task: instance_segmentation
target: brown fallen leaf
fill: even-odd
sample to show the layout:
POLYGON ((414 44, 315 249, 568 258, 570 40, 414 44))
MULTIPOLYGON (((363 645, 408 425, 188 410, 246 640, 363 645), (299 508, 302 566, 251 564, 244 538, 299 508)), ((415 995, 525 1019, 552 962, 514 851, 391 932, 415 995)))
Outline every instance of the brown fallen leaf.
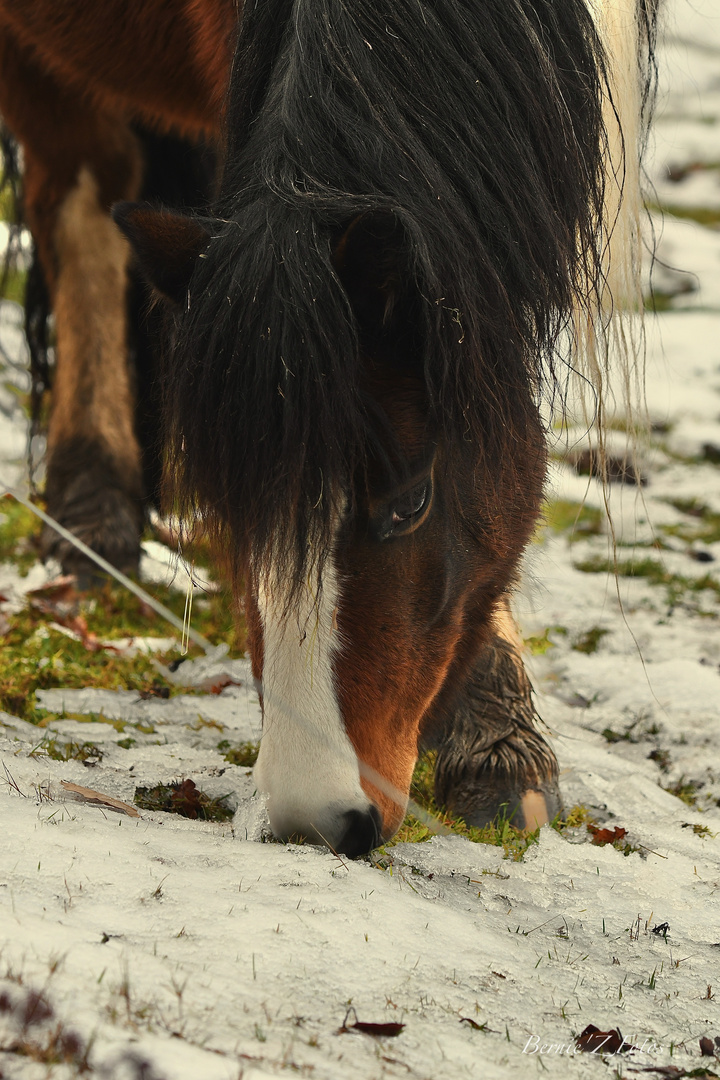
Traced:
POLYGON ((184 779, 170 796, 172 811, 190 819, 196 819, 201 816, 202 806, 200 794, 194 782, 190 779, 184 779))
POLYGON ((60 784, 65 790, 77 797, 79 801, 97 805, 126 814, 137 819, 141 816, 135 807, 122 801, 88 788, 83 787, 64 780, 60 784))
POLYGON ((498 1033, 491 1029, 485 1023, 481 1024, 478 1023, 470 1017, 461 1017, 459 1023, 468 1023, 473 1029, 487 1033, 498 1033))
POLYGON ((623 839, 627 834, 627 830, 617 826, 612 829, 602 828, 592 825, 588 825, 588 829, 593 836, 592 844, 599 846, 604 846, 623 839))
POLYGON ((156 678, 150 686, 139 691, 139 698, 142 700, 149 700, 153 698, 157 698, 165 700, 169 699, 170 693, 170 688, 164 685, 156 678))
POLYGON ((615 1054, 635 1049, 631 1044, 625 1042, 618 1028, 607 1031, 602 1031, 592 1024, 587 1026, 576 1039, 576 1046, 581 1052, 615 1054))
POLYGON ((242 683, 234 679, 227 673, 223 672, 218 675, 207 679, 203 681, 198 685, 198 689, 214 695, 219 695, 227 686, 240 686, 242 683))
POLYGON ((347 1031, 356 1030, 368 1035, 376 1037, 396 1037, 404 1030, 405 1024, 400 1022, 374 1023, 358 1021, 340 1030, 347 1031))
POLYGON ((338 1034, 347 1033, 351 1031, 357 1031, 375 1037, 397 1037, 404 1029, 406 1025, 400 1022, 375 1023, 358 1021, 354 1007, 349 1007, 342 1025, 338 1030, 338 1034), (355 1015, 355 1022, 351 1024, 346 1023, 351 1012, 355 1015))
POLYGON ((628 1070, 635 1073, 645 1072, 646 1073, 653 1073, 668 1080, 684 1080, 691 1077, 695 1080, 718 1080, 718 1074, 703 1067, 695 1068, 688 1070, 674 1066, 658 1066, 651 1065, 639 1067, 631 1068, 628 1070))
POLYGON ((702 1056, 715 1056, 715 1045, 712 1039, 706 1036, 700 1038, 699 1043, 702 1056))
POLYGON ((62 575, 55 578, 43 586, 28 592, 31 604, 38 607, 42 604, 48 604, 57 607, 62 605, 67 609, 76 605, 79 601, 79 595, 76 588, 77 580, 75 575, 62 575))

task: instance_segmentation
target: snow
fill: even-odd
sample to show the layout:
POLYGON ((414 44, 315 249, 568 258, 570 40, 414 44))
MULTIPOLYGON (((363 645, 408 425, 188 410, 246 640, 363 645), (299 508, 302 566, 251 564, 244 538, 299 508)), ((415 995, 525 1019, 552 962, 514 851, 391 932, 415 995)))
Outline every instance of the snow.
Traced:
MULTIPOLYGON (((674 602, 662 584, 578 570, 578 562, 613 557, 607 533, 578 540, 546 532, 530 547, 516 606, 524 637, 548 635, 552 647, 528 660, 541 713, 560 763, 564 800, 591 808, 600 822, 625 827, 632 854, 590 845, 584 827, 561 836, 547 827, 521 863, 502 859, 502 851, 447 835, 353 863, 311 846, 267 844, 265 815, 249 770, 226 763, 216 744, 257 739, 260 720, 256 691, 246 662, 214 656, 181 665, 174 676, 184 693, 167 701, 107 690, 47 690, 37 701, 55 717, 42 729, 0 713, 0 1048, 28 1033, 39 1044, 62 1024, 87 1046, 90 1075, 117 1080, 265 1080, 294 1074, 327 1080, 439 1078, 596 1077, 599 1054, 574 1054, 574 1039, 588 1024, 615 1029, 639 1049, 607 1060, 619 1072, 648 1065, 700 1066, 699 1037, 720 1035, 720 648, 718 595, 709 588, 674 602), (221 826, 143 810, 140 820, 71 799, 62 779, 131 803, 135 787, 188 779, 237 809, 232 823, 221 826), (42 755, 44 738, 91 740, 104 752, 99 763, 59 762, 42 755), (350 1004, 360 1022, 404 1022, 398 1038, 340 1030, 350 1004), (21 1017, 30 990, 42 991, 55 1015, 24 1029, 21 1017), (692 809, 666 790, 682 780, 695 782, 699 802, 692 809), (217 694, 196 693, 193 685, 224 673, 236 682, 217 694), (595 627, 608 631, 590 655, 573 648, 595 627)), ((645 489, 614 485, 609 495, 621 562, 668 525, 698 523, 672 503, 693 498, 720 514, 720 470, 703 448, 720 446, 720 232, 668 217, 659 228, 659 256, 674 268, 662 281, 694 284, 648 325, 647 400, 657 433, 641 451, 645 489)), ((720 207, 720 0, 673 0, 666 15, 667 43, 660 49, 661 99, 650 171, 661 201, 677 206, 720 207), (713 166, 673 183, 666 167, 700 162, 713 166)), ((638 549, 675 575, 720 583, 720 543, 689 545, 676 536, 666 538, 671 550, 638 549), (689 551, 712 554, 715 561, 697 562, 689 551)), ((0 480, 21 483, 26 435, 11 391, 0 386, 0 480)), ((551 496, 602 507, 599 485, 557 462, 551 476, 551 496)), ((0 1050, 0 1075, 11 1080, 75 1076, 79 1065, 51 1065, 0 1050)), ((11 567, 0 567, 0 589, 15 611, 26 593, 49 580, 42 566, 22 580, 11 567)), ((17 308, 2 306, 0 344, 13 360, 22 354, 17 308)), ((143 565, 148 581, 165 581, 175 568, 161 545, 151 545, 143 565)), ((2 378, 22 385, 23 374, 15 365, 2 378)))

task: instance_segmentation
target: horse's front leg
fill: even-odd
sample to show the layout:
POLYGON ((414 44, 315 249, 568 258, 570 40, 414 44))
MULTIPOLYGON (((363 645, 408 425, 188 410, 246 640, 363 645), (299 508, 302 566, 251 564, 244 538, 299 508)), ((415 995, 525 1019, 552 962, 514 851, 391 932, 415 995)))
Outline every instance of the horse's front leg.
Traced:
POLYGON ((441 729, 433 740, 438 750, 435 778, 436 802, 462 818, 470 825, 483 827, 501 813, 519 828, 533 828, 552 820, 562 809, 555 755, 537 730, 531 685, 523 666, 520 640, 507 604, 503 601, 495 611, 493 638, 479 654, 451 709, 447 710, 441 729))
MULTIPOLYGON (((46 495, 48 512, 92 548, 124 571, 137 568, 142 517, 141 453, 135 431, 133 374, 128 361, 126 302, 130 248, 110 217, 110 207, 116 200, 136 197, 141 179, 141 159, 137 141, 121 117, 105 115, 76 91, 67 89, 35 65, 32 58, 5 33, 0 44, 0 112, 23 148, 25 217, 33 235, 55 318, 56 356, 49 423, 46 495)), ((58 557, 65 570, 83 575, 95 569, 73 546, 48 527, 43 534, 44 555, 58 557)))

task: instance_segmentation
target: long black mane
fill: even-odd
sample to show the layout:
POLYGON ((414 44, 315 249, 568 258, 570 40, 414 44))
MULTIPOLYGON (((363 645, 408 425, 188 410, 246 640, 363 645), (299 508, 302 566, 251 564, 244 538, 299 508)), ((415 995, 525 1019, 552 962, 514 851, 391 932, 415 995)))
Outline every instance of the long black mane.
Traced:
POLYGON ((301 576, 309 537, 330 537, 336 492, 350 492, 377 436, 377 418, 363 389, 358 318, 337 271, 333 248, 351 220, 368 211, 391 213, 398 224, 395 257, 416 297, 418 365, 424 376, 434 426, 446 441, 472 440, 480 461, 507 462, 531 410, 541 375, 551 367, 559 332, 579 303, 591 305, 602 274, 605 133, 601 109, 608 92, 603 50, 585 0, 246 0, 230 89, 224 174, 208 249, 194 272, 169 382, 168 415, 178 491, 212 521, 231 528, 239 560, 295 549, 301 576))

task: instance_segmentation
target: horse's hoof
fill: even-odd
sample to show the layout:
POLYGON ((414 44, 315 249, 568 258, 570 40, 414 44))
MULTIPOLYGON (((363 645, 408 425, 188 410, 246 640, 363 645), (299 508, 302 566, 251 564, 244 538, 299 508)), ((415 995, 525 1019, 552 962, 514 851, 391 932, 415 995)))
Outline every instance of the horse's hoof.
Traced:
POLYGON ((480 828, 505 817, 515 827, 522 830, 534 830, 540 826, 551 822, 562 813, 563 805, 557 782, 549 781, 537 788, 529 788, 524 791, 495 790, 489 802, 465 814, 464 819, 467 825, 480 828))
MULTIPOLYGON (((138 570, 143 512, 139 501, 116 488, 95 486, 98 479, 81 475, 73 479, 59 497, 48 492, 48 513, 95 552, 124 573, 134 573, 138 570)), ((41 551, 44 559, 54 558, 60 562, 64 573, 76 575, 80 584, 87 587, 101 579, 102 569, 68 540, 46 525, 41 535, 41 551)))
POLYGON ((482 827, 503 818, 519 829, 534 829, 555 819, 563 810, 558 781, 557 762, 551 749, 535 729, 520 727, 489 745, 480 736, 469 745, 460 740, 442 745, 439 750, 435 776, 435 801, 471 826, 482 827))

